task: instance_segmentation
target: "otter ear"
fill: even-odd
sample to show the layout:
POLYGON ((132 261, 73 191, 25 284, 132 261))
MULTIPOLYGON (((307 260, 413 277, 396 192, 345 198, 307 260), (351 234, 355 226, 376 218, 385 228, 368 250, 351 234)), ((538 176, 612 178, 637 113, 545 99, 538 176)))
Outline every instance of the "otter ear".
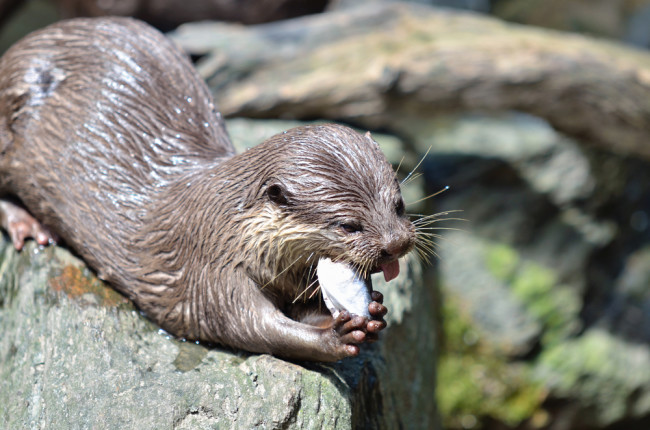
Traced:
POLYGON ((367 131, 364 136, 367 139, 371 142, 378 148, 379 148, 379 144, 373 139, 371 134, 370 131, 367 131))
POLYGON ((289 199, 288 192, 282 184, 276 183, 272 183, 267 188, 266 193, 269 199, 273 202, 279 205, 289 205, 289 199))

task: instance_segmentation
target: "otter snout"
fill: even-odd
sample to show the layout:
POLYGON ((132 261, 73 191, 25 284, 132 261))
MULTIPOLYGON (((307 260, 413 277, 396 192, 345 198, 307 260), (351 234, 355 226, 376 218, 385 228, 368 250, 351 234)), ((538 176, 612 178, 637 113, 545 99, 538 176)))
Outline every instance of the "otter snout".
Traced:
POLYGON ((410 231, 399 234, 392 234, 385 240, 381 252, 381 259, 384 261, 388 261, 395 260, 407 254, 413 248, 415 241, 414 235, 410 231))

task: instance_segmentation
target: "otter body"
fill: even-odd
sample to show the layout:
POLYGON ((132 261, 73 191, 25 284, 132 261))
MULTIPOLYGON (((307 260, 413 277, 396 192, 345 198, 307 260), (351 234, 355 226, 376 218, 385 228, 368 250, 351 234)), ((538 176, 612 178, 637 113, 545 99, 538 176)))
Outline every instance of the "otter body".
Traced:
POLYGON ((296 359, 331 361, 358 354, 358 344, 374 340, 385 325, 381 295, 374 292, 367 319, 343 312, 333 319, 315 293, 300 294, 316 288, 314 264, 323 257, 345 262, 367 274, 380 271, 393 278, 397 260, 414 246, 414 228, 403 212, 403 204, 394 172, 372 138, 339 125, 297 127, 237 156, 207 87, 182 53, 153 28, 127 17, 66 20, 34 33, 17 43, 0 60, 0 194, 16 196, 39 223, 26 222, 18 204, 2 201, 3 221, 19 249, 25 237, 61 237, 104 279, 135 302, 153 320, 173 335, 296 359))

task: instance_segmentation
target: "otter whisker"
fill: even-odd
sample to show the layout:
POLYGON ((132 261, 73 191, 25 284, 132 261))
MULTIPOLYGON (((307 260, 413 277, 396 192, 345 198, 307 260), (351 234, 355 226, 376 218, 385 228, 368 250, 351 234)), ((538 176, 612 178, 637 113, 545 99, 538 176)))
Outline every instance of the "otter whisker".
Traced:
POLYGON ((432 239, 426 238, 419 238, 417 244, 415 245, 420 245, 420 244, 425 247, 433 249, 439 247, 438 243, 434 242, 432 239))
POLYGON ((415 230, 422 232, 423 233, 427 233, 423 230, 446 230, 461 231, 465 231, 465 230, 460 228, 446 227, 419 227, 415 230))
MULTIPOLYGON (((420 243, 427 243, 436 248, 440 248, 442 246, 437 241, 442 241, 454 244, 457 242, 452 238, 448 237, 432 232, 425 232, 416 230, 415 234, 416 242, 416 247, 420 243)), ((459 231, 465 231, 460 229, 456 229, 459 231)))
POLYGON ((286 272, 296 263, 301 259, 303 255, 301 254, 291 263, 281 271, 278 273, 270 280, 262 286, 261 285, 260 289, 263 289, 273 282, 279 277, 286 272))
POLYGON ((421 238, 435 237, 439 237, 441 236, 440 234, 428 231, 426 231, 416 230, 415 235, 416 233, 416 239, 421 238))
POLYGON ((462 221, 466 222, 469 220, 462 218, 458 218, 452 217, 454 218, 433 218, 426 220, 425 221, 421 223, 417 223, 416 225, 427 225, 439 222, 446 221, 462 221))
POLYGON ((369 276, 369 272, 371 268, 372 261, 368 259, 363 262, 363 263, 359 272, 360 276, 365 279, 369 276))
POLYGON ((413 174, 409 179, 402 182, 401 184, 402 186, 406 186, 417 179, 422 176, 422 173, 418 173, 420 172, 413 174))
POLYGON ((417 257, 421 262, 425 262, 425 256, 422 252, 417 246, 415 249, 415 250, 417 257))
POLYGON ((442 240, 448 240, 441 235, 434 233, 427 232, 423 232, 415 231, 415 237, 416 241, 415 244, 416 248, 421 248, 424 250, 431 250, 435 248, 439 247, 439 245, 436 241, 437 239, 442 240))
MULTIPOLYGON (((320 284, 312 293, 308 298, 309 299, 313 298, 315 294, 321 291, 321 289, 320 284)), ((308 286, 309 289, 316 281, 313 282, 313 283, 308 286)))
POLYGON ((417 244, 415 249, 417 255, 420 260, 421 261, 426 264, 430 264, 430 259, 431 255, 438 257, 438 256, 434 250, 430 249, 423 249, 419 246, 417 244))
POLYGON ((449 210, 441 212, 440 212, 433 214, 426 215, 409 213, 408 215, 414 217, 421 217, 417 220, 424 219, 434 218, 438 218, 441 216, 450 215, 448 214, 459 212, 463 212, 463 210, 449 210))
POLYGON ((469 221, 462 218, 450 217, 446 218, 438 217, 430 217, 424 218, 424 217, 411 222, 417 228, 430 225, 438 222, 447 221, 469 221))
POLYGON ((409 179, 412 175, 419 167, 432 149, 432 146, 430 146, 420 160, 407 176, 406 176, 404 180, 402 180, 401 184, 405 184, 409 179))
POLYGON ((435 248, 439 247, 438 246, 437 244, 432 242, 428 243, 424 241, 419 241, 417 242, 416 243, 416 249, 417 249, 422 252, 426 255, 428 256, 432 254, 438 256, 435 252, 435 248))
MULTIPOLYGON (((468 220, 453 218, 442 218, 438 219, 432 219, 425 221, 421 223, 413 223, 416 229, 429 228, 434 224, 435 224, 442 221, 452 221, 456 220, 461 221, 466 221, 468 220)), ((438 227, 434 227, 432 228, 436 228, 438 227)))
POLYGON ((405 156, 403 156, 400 161, 396 169, 395 170, 395 175, 397 175, 402 164, 405 158, 405 156))
POLYGON ((416 244, 416 248, 417 246, 423 250, 431 250, 439 247, 439 245, 433 241, 429 241, 421 240, 416 244))
MULTIPOLYGON (((440 227, 436 225, 435 226, 435 222, 432 222, 424 224, 416 226, 415 226, 417 230, 432 230, 443 229, 443 227, 440 227)), ((455 220, 459 220, 457 219, 443 219, 443 221, 455 220)))
POLYGON ((450 189, 450 186, 447 185, 440 190, 420 199, 412 202, 406 203, 405 206, 413 205, 420 202, 427 200, 436 196, 450 189))
POLYGON ((332 257, 332 261, 337 263, 350 261, 349 260, 349 256, 348 258, 349 250, 346 250, 346 251, 339 255, 333 258, 332 257))
POLYGON ((435 238, 420 238, 416 239, 418 240, 423 244, 433 248, 439 248, 440 244, 433 239, 447 240, 446 239, 441 237, 437 237, 435 238))
MULTIPOLYGON (((307 276, 307 283, 312 277, 312 273, 315 267, 312 263, 309 267, 309 270, 307 276)), ((318 279, 316 278, 315 280, 306 287, 301 295, 309 289, 318 279)), ((311 253, 309 257, 308 257, 306 261, 310 261, 309 260, 314 254, 315 253, 311 253)), ((299 295, 296 299, 297 301, 297 298, 301 296, 299 295)), ((295 304, 295 299, 294 302, 295 304)))
MULTIPOLYGON (((305 287, 301 293, 296 296, 292 302, 292 304, 294 304, 299 300, 301 296, 306 295, 306 293, 312 286, 318 282, 318 280, 317 279, 312 282, 306 287, 305 287)), ((318 289, 317 287, 308 298, 309 300, 313 297, 315 293, 319 291, 320 287, 319 285, 318 289)))

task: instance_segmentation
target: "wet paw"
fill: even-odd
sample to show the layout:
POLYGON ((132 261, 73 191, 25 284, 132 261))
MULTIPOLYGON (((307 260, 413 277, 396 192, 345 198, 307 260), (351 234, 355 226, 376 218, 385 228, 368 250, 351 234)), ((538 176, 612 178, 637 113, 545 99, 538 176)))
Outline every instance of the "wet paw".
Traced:
POLYGON ((358 355, 360 350, 359 345, 365 343, 371 343, 378 340, 379 332, 386 327, 386 323, 383 318, 387 314, 387 309, 383 304, 383 296, 381 293, 374 291, 371 296, 372 300, 368 307, 371 317, 371 319, 357 315, 352 315, 347 311, 340 312, 333 322, 332 328, 336 334, 337 354, 340 358, 350 357, 358 355))
POLYGON ((342 311, 334 320, 332 330, 336 333, 335 338, 338 359, 355 356, 359 354, 359 345, 365 341, 367 336, 365 329, 367 322, 367 318, 355 315, 353 317, 348 311, 342 311))
POLYGON ((387 308, 383 304, 383 295, 377 291, 372 291, 371 296, 372 302, 367 306, 372 319, 368 321, 366 326, 367 338, 366 342, 370 343, 375 342, 378 338, 379 332, 385 328, 387 324, 383 318, 387 313, 387 308))
POLYGON ((352 316, 346 311, 342 311, 334 322, 334 329, 339 335, 341 342, 347 344, 355 344, 362 343, 365 339, 366 335, 365 331, 368 320, 364 317, 356 315, 352 316))
POLYGON ((40 223, 30 214, 23 208, 14 203, 7 201, 0 201, 0 218, 2 225, 7 231, 16 250, 22 250, 26 239, 33 238, 40 245, 44 246, 50 244, 55 244, 58 239, 56 235, 40 223))

